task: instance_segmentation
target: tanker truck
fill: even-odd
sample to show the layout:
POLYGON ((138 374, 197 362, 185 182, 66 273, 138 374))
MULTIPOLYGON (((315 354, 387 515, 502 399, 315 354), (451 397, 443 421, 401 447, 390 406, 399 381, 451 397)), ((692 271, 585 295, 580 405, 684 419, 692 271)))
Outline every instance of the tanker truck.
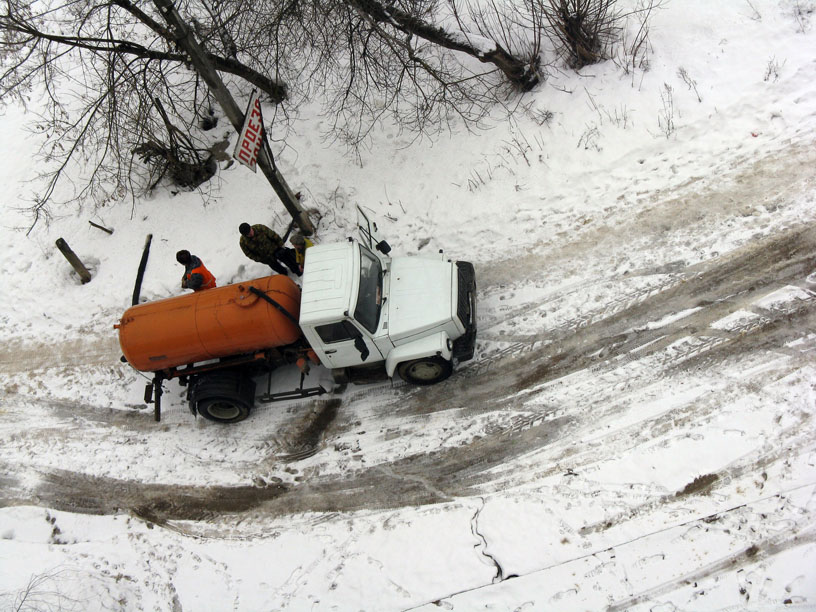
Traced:
POLYGON ((219 423, 233 423, 247 418, 256 401, 269 402, 323 394, 351 382, 393 379, 395 374, 411 385, 437 384, 449 377, 457 364, 473 358, 476 334, 476 291, 474 267, 468 262, 434 258, 412 256, 390 257, 390 246, 377 236, 377 228, 358 207, 359 237, 344 242, 312 246, 306 252, 301 288, 286 275, 275 275, 131 306, 116 325, 124 360, 139 371, 154 374, 145 391, 145 402, 154 404, 154 419, 160 420, 163 381, 177 379, 185 387, 191 413, 219 423), (272 371, 284 365, 297 364, 305 371, 307 363, 319 364, 332 372, 332 386, 305 388, 302 373, 299 390, 271 393, 272 371), (256 378, 267 374, 267 392, 256 397, 256 378))

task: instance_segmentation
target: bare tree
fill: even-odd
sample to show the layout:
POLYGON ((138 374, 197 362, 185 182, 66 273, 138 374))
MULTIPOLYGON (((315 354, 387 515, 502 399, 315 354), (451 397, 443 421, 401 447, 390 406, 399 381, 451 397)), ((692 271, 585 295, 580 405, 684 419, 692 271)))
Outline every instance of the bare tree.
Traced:
MULTIPOLYGON (((459 31, 449 32, 393 5, 385 5, 375 0, 345 0, 348 4, 380 25, 386 25, 409 37, 415 36, 441 47, 466 54, 481 62, 495 65, 505 76, 509 82, 527 92, 539 82, 537 55, 525 59, 515 56, 502 47, 495 39, 482 36, 475 36, 462 27, 459 31)), ((463 26, 457 5, 450 3, 459 24, 463 26)))
MULTIPOLYGON (((552 38, 575 68, 607 58, 627 15, 617 10, 614 0, 370 0, 177 0, 175 8, 190 25, 206 60, 232 89, 259 88, 273 105, 275 130, 284 130, 303 101, 320 100, 331 122, 327 135, 356 148, 385 117, 418 136, 452 124, 474 126, 497 105, 512 101, 541 82, 542 39, 552 38)), ((67 176, 82 177, 63 198, 99 204, 154 188, 159 177, 172 176, 191 187, 211 172, 213 159, 207 152, 213 140, 203 132, 217 123, 211 93, 190 65, 190 56, 179 48, 181 41, 149 2, 134 0, 41 0, 4 0, 0 10, 0 93, 3 103, 13 100, 39 112, 33 129, 43 136, 44 187, 32 205, 33 223, 49 216, 48 203, 56 196, 58 183, 67 176), (190 164, 202 170, 186 172, 190 164)), ((629 14, 644 14, 632 55, 642 66, 647 29, 644 21, 661 0, 644 0, 629 14)))
POLYGON ((539 81, 539 48, 525 40, 521 25, 511 24, 516 35, 507 40, 483 27, 452 0, 398 0, 387 3, 376 0, 252 0, 223 0, 218 4, 219 21, 227 26, 245 57, 251 57, 252 65, 274 66, 279 77, 289 83, 293 100, 321 98, 327 115, 332 118, 331 135, 351 145, 360 144, 385 115, 395 120, 401 126, 418 134, 439 128, 455 117, 474 125, 496 103, 501 85, 509 85, 509 94, 530 89, 539 81))
POLYGON ((618 9, 616 0, 530 0, 539 5, 539 10, 544 14, 549 25, 549 37, 557 42, 569 65, 576 69, 608 59, 612 56, 612 48, 621 41, 626 19, 634 15, 640 17, 640 26, 627 52, 631 57, 634 66, 643 61, 648 33, 647 21, 653 10, 660 7, 662 0, 642 0, 629 13, 618 9))
POLYGON ((463 7, 458 6, 458 0, 447 0, 461 32, 467 37, 469 31, 474 31, 482 39, 494 42, 508 57, 500 53, 499 61, 508 68, 505 72, 509 81, 523 91, 529 91, 542 80, 541 68, 542 42, 545 26, 545 17, 538 2, 529 0, 518 3, 498 3, 494 0, 476 3, 467 2, 464 8, 467 12, 468 18, 466 22, 462 18, 463 7))
MULTIPOLYGON (((31 205, 32 225, 50 216, 49 204, 61 179, 72 173, 82 177, 63 198, 80 202, 91 200, 98 204, 122 197, 126 192, 139 193, 153 186, 150 168, 134 162, 133 154, 149 143, 161 142, 169 124, 181 125, 181 130, 192 134, 191 150, 208 148, 205 143, 194 144, 197 118, 210 113, 210 101, 195 72, 186 67, 186 57, 175 48, 173 35, 160 23, 129 0, 37 4, 16 0, 5 0, 0 11, 0 62, 0 94, 4 101, 17 100, 39 115, 32 128, 44 137, 42 152, 45 170, 40 174, 45 186, 31 205), (164 117, 157 111, 157 101, 167 110, 164 117)), ((263 90, 276 103, 286 98, 285 85, 232 58, 210 53, 209 60, 223 73, 237 77, 263 90)))
MULTIPOLYGON (((260 89, 279 110, 274 122, 285 122, 301 100, 320 97, 333 121, 331 134, 351 145, 359 144, 384 116, 391 116, 400 125, 418 133, 439 128, 457 117, 469 125, 479 121, 494 105, 502 84, 509 84, 511 91, 527 91, 538 82, 539 46, 526 40, 520 23, 496 24, 465 15, 452 0, 398 0, 389 4, 371 0, 181 0, 175 7, 187 16, 210 64, 225 77, 260 89)), ((75 175, 74 163, 84 168, 82 179, 64 199, 102 203, 154 187, 156 163, 180 147, 168 147, 167 133, 187 133, 189 141, 182 150, 194 152, 208 148, 200 128, 213 124, 212 102, 206 87, 191 68, 174 35, 148 5, 128 0, 92 0, 80 3, 64 0, 40 3, 5 0, 0 11, 0 91, 2 98, 27 104, 29 94, 38 100, 28 106, 40 115, 33 128, 44 137, 45 186, 32 205, 33 222, 49 217, 49 204, 61 179, 75 175)))
POLYGON ((595 63, 607 57, 609 45, 617 36, 617 14, 614 8, 617 0, 547 0, 542 9, 571 66, 576 68, 595 63))

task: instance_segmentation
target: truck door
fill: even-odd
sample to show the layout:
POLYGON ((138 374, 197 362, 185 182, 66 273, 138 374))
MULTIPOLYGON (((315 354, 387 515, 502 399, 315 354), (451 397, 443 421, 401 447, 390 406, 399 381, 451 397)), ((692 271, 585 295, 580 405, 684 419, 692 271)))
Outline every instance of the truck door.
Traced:
POLYGON ((390 246, 379 236, 378 229, 376 222, 370 220, 368 216, 362 210, 357 204, 358 222, 358 230, 361 243, 373 252, 378 252, 387 255, 390 250, 390 246))
POLYGON ((370 337, 362 332, 349 320, 342 321, 315 326, 315 331, 321 339, 321 352, 326 356, 326 365, 332 368, 340 368, 371 364, 381 362, 384 358, 370 337))

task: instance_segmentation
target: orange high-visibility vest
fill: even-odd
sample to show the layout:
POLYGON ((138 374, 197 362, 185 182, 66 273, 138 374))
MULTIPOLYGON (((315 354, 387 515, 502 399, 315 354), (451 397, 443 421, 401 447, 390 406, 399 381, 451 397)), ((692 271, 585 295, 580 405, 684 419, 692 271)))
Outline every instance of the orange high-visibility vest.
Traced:
POLYGON ((193 291, 199 291, 216 287, 216 279, 214 276, 203 264, 193 269, 185 276, 188 282, 192 274, 200 274, 203 279, 202 285, 193 291))

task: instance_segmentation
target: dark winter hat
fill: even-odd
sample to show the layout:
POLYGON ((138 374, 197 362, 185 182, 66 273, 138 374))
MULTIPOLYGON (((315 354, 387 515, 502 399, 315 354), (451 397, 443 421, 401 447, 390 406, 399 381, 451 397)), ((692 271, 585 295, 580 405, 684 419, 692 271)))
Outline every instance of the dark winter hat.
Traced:
POLYGON ((189 251, 185 250, 181 250, 176 253, 176 258, 178 263, 185 264, 189 263, 191 259, 191 255, 189 251))
POLYGON ((251 230, 251 226, 247 223, 244 222, 239 225, 239 232, 244 236, 248 236, 251 230))
POLYGON ((291 244, 295 245, 296 246, 301 246, 305 245, 305 241, 304 237, 300 234, 296 233, 291 236, 290 240, 291 244))

